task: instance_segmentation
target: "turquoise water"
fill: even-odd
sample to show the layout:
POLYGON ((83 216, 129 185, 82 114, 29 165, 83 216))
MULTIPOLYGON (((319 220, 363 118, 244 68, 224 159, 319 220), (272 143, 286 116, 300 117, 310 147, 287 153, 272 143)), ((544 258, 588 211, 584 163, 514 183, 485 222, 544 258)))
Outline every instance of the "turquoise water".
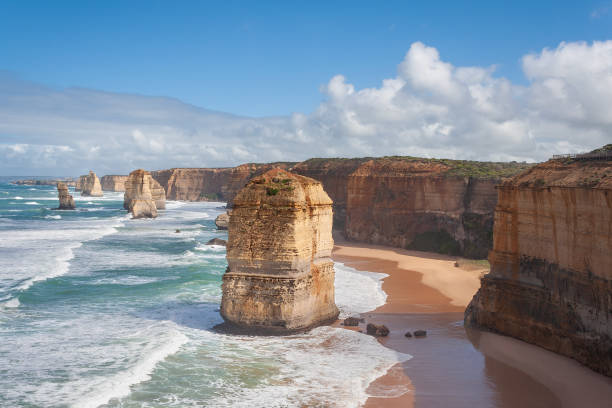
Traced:
MULTIPOLYGON (((374 338, 342 329, 322 327, 305 334, 286 337, 257 337, 220 335, 211 329, 222 320, 219 314, 221 276, 226 268, 225 248, 205 245, 212 237, 226 238, 226 233, 215 229, 214 218, 224 210, 224 203, 193 203, 169 202, 156 220, 131 220, 122 208, 123 193, 106 193, 102 198, 82 197, 73 191, 77 211, 54 211, 58 204, 55 186, 18 186, 6 183, 0 184, 0 407, 214 407, 359 406, 367 397, 366 386, 397 362, 409 358, 381 346, 374 338)), ((337 263, 336 298, 343 315, 371 310, 385 301, 379 280, 385 275, 358 272, 337 263)))

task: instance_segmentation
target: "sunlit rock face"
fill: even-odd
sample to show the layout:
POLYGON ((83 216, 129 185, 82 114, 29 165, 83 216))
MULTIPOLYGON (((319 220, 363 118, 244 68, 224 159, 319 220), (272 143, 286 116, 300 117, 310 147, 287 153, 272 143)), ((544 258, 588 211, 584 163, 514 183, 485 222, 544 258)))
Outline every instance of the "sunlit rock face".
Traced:
POLYGON ((124 208, 133 214, 133 218, 154 218, 158 216, 157 209, 165 209, 165 194, 163 188, 151 177, 150 173, 142 169, 138 169, 130 173, 125 183, 124 208))
POLYGON ((491 272, 481 280, 481 287, 466 311, 465 325, 487 329, 524 340, 575 359, 601 373, 612 376, 612 162, 604 160, 583 161, 551 160, 515 177, 498 187, 499 200, 495 211, 494 246, 490 254, 491 272))
POLYGON ((333 321, 337 318, 338 312, 334 298, 334 268, 330 257, 333 245, 332 232, 332 201, 322 187, 320 182, 279 169, 274 169, 252 179, 235 197, 229 223, 227 250, 228 267, 223 279, 221 313, 226 322, 239 328, 284 333, 303 330, 333 321))
POLYGON ((124 192, 125 190, 125 182, 128 176, 122 175, 105 175, 100 179, 101 187, 103 191, 124 192))
POLYGON ((93 171, 90 171, 88 175, 84 176, 81 176, 80 181, 81 195, 84 196, 100 197, 104 195, 103 194, 101 186, 100 181, 97 176, 93 171))
POLYGON ((75 210, 75 202, 73 198, 69 193, 68 187, 67 187, 66 183, 58 182, 57 185, 59 204, 58 209, 63 210, 75 210))

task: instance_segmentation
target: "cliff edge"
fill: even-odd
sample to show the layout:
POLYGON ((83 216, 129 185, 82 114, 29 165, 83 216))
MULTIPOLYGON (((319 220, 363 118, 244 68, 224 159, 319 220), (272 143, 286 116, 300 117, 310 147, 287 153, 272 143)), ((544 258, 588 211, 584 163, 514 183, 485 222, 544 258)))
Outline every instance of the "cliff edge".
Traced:
POLYGON ((498 188, 498 202, 495 210, 494 245, 489 257, 492 271, 481 279, 481 287, 466 310, 465 324, 518 338, 572 358, 605 375, 612 376, 612 161, 561 159, 543 163, 501 184, 498 188))
POLYGON ((228 267, 223 277, 221 314, 230 326, 258 332, 287 333, 303 330, 336 320, 338 313, 334 298, 334 268, 330 257, 333 244, 332 231, 332 202, 320 182, 279 169, 273 169, 251 180, 235 197, 229 223, 227 250, 228 267))

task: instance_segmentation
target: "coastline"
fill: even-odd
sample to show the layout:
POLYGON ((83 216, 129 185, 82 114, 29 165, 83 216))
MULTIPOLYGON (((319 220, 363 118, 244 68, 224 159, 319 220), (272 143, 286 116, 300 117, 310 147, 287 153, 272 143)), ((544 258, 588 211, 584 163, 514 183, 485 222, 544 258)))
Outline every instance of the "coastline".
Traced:
MULTIPOLYGON (((386 303, 373 311, 360 314, 368 323, 385 324, 390 330, 390 336, 378 340, 385 346, 396 351, 413 355, 413 359, 394 366, 384 375, 373 382, 368 389, 370 396, 364 406, 368 408, 388 407, 477 406, 514 407, 573 407, 577 406, 606 407, 612 398, 612 379, 598 374, 570 359, 512 338, 475 330, 466 331, 463 327, 463 311, 480 285, 479 278, 486 269, 468 265, 455 266, 455 257, 374 245, 349 243, 335 237, 336 243, 332 257, 336 261, 358 270, 387 274, 382 287, 387 295, 386 303), (405 331, 428 330, 425 338, 405 338, 405 331)), ((365 325, 361 323, 359 329, 365 330, 365 325)))

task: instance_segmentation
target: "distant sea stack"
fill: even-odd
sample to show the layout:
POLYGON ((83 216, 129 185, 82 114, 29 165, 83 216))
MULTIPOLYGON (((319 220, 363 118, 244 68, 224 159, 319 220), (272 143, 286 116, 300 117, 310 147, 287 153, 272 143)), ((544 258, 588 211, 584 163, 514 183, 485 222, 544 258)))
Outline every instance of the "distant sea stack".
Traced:
POLYGON ((62 182, 58 182, 57 185, 59 204, 58 210, 75 210, 75 202, 73 198, 69 193, 66 183, 62 182))
POLYGON ((465 324, 518 338, 572 358, 605 375, 612 376, 612 149, 608 157, 556 159, 540 164, 530 170, 498 186, 499 200, 495 211, 494 246, 490 254, 491 272, 481 279, 481 287, 465 312, 465 324))
POLYGON ((217 216, 215 220, 215 224, 219 230, 227 230, 229 225, 229 212, 225 212, 217 216))
POLYGON ((103 191, 121 192, 125 192, 125 183, 128 177, 127 175, 104 175, 100 180, 101 187, 103 191))
POLYGON ((125 183, 124 204, 124 208, 133 214, 133 218, 153 218, 157 217, 157 209, 165 209, 165 196, 163 188, 151 176, 149 172, 142 169, 138 169, 130 173, 125 183))
POLYGON ((334 269, 330 256, 333 245, 332 234, 332 201, 324 190, 320 182, 279 169, 273 169, 251 180, 235 197, 229 223, 227 250, 228 267, 223 277, 221 312, 227 326, 253 332, 266 332, 282 334, 303 330, 334 321, 338 315, 334 294, 334 269))
POLYGON ((101 186, 100 181, 97 176, 93 171, 89 171, 88 175, 80 177, 80 181, 81 195, 83 196, 102 197, 103 195, 101 186))

